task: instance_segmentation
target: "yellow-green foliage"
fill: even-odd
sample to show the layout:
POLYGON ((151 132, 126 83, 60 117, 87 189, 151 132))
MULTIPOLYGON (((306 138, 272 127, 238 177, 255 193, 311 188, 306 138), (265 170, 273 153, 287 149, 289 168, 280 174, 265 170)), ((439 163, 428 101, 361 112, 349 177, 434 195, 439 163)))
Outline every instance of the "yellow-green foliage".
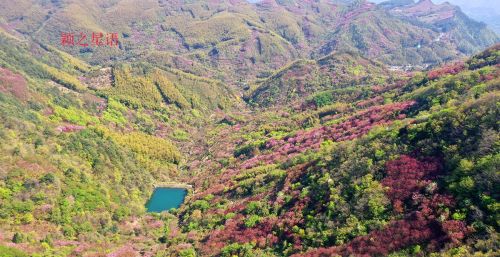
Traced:
MULTIPOLYGON (((173 133, 174 140, 175 139, 181 141, 188 141, 190 137, 190 136, 187 132, 180 129, 176 129, 173 133)), ((1 196, 1 190, 0 192, 0 198, 1 196)))
POLYGON ((5 246, 0 246, 0 256, 9 257, 27 257, 28 255, 21 251, 16 248, 13 248, 5 246))
POLYGON ((282 76, 286 74, 289 70, 300 69, 306 66, 310 65, 314 65, 315 63, 314 61, 310 60, 299 59, 299 60, 294 61, 285 65, 279 69, 275 71, 275 73, 270 77, 273 78, 274 78, 282 76))
MULTIPOLYGON (((258 85, 247 92, 246 96, 253 103, 262 106, 266 106, 289 102, 297 98, 307 96, 312 92, 348 87, 352 85, 358 85, 375 83, 382 84, 387 78, 387 71, 384 66, 377 62, 365 58, 355 53, 344 52, 331 54, 316 61, 299 59, 285 66, 268 78, 264 80, 258 81, 258 85)), ((317 106, 323 106, 339 99, 334 95, 330 97, 317 106)))
MULTIPOLYGON (((163 12, 158 12, 158 1, 144 1, 139 4, 138 5, 136 1, 126 0, 123 1, 109 1, 110 5, 106 12, 102 13, 100 22, 104 19, 111 22, 115 29, 114 31, 129 31, 130 29, 129 24, 134 21, 137 21, 137 17, 140 17, 140 22, 155 22, 159 13, 160 14, 163 12)), ((83 6, 89 6, 89 4, 83 1, 83 6)), ((101 4, 100 2, 90 1, 96 3, 101 4)))
POLYGON ((51 46, 47 46, 48 49, 53 52, 57 54, 73 68, 83 72, 89 72, 91 68, 91 66, 85 62, 77 58, 76 58, 69 54, 65 52, 59 50, 51 46))
POLYGON ((226 108, 232 106, 240 100, 229 88, 218 81, 208 79, 177 70, 171 69, 163 74, 175 85, 180 85, 176 87, 189 102, 190 102, 192 107, 205 111, 217 108, 226 108))
POLYGON ((103 14, 99 12, 98 7, 96 3, 92 1, 76 1, 66 5, 63 10, 60 17, 74 24, 71 24, 77 27, 86 29, 89 31, 101 32, 105 31, 96 19, 95 20, 96 15, 103 14))
POLYGON ((258 55, 260 61, 269 62, 273 62, 275 57, 284 55, 288 53, 295 53, 291 44, 279 35, 273 34, 261 33, 258 38, 260 47, 258 55))
POLYGON ((174 103, 180 107, 181 108, 186 108, 190 106, 189 102, 187 101, 181 93, 172 82, 165 77, 160 70, 156 69, 151 75, 152 79, 157 86, 161 93, 166 97, 169 102, 174 103))
POLYGON ((103 115, 104 120, 108 121, 109 122, 113 122, 118 125, 122 125, 126 123, 127 121, 123 114, 123 113, 128 109, 124 106, 118 101, 112 98, 109 98, 107 108, 103 115))
POLYGON ((190 107, 199 109, 205 111, 217 108, 224 108, 232 105, 239 100, 229 89, 219 82, 209 79, 204 78, 177 70, 171 69, 164 71, 156 68, 149 71, 145 66, 137 66, 124 65, 113 68, 115 82, 115 86, 102 91, 109 96, 119 100, 119 101, 135 108, 141 107, 152 108, 158 108, 165 104, 176 104, 180 109, 190 107))
POLYGON ((85 86, 76 78, 72 75, 68 74, 68 73, 63 71, 47 65, 43 63, 39 63, 50 75, 52 80, 70 89, 78 91, 81 91, 85 89, 85 86))
POLYGON ((271 24, 281 36, 290 42, 294 44, 304 41, 304 37, 301 28, 298 23, 293 16, 287 15, 287 13, 283 11, 279 12, 275 12, 271 15, 265 18, 266 23, 271 24))
POLYGON ((179 68, 196 75, 200 76, 204 76, 208 74, 214 73, 214 71, 209 67, 202 63, 193 61, 188 64, 172 65, 184 61, 188 61, 189 59, 183 56, 174 54, 169 52, 159 52, 153 51, 146 57, 145 61, 149 63, 155 63, 159 67, 175 67, 179 68))
POLYGON ((56 105, 54 106, 53 107, 54 113, 51 117, 52 120, 60 121, 62 120, 75 124, 80 125, 97 124, 99 121, 96 117, 88 115, 88 114, 81 110, 73 107, 65 108, 56 105))
POLYGON ((364 70, 363 66, 359 65, 353 67, 351 67, 350 66, 348 71, 354 75, 355 76, 359 76, 365 73, 364 70))
POLYGON ((169 141, 165 139, 153 136, 140 132, 135 132, 124 134, 107 131, 108 134, 119 144, 125 147, 129 148, 136 153, 145 160, 152 160, 154 159, 162 162, 179 163, 181 160, 181 155, 177 148, 169 141))
POLYGON ((133 68, 128 65, 124 65, 113 69, 114 81, 114 87, 113 87, 104 91, 109 95, 131 106, 136 107, 142 106, 147 107, 158 107, 162 102, 161 94, 151 80, 143 76, 133 76, 133 68))
POLYGON ((4 37, 9 37, 7 38, 13 39, 17 41, 21 40, 20 39, 16 37, 11 34, 6 32, 5 29, 4 29, 0 27, 0 35, 4 37))
POLYGON ((235 14, 227 12, 222 12, 206 20, 195 22, 187 22, 188 17, 178 17, 178 19, 172 19, 163 26, 175 30, 183 36, 187 44, 193 47, 203 47, 223 41, 234 40, 238 40, 242 38, 247 38, 251 35, 249 29, 247 28, 243 19, 235 14))

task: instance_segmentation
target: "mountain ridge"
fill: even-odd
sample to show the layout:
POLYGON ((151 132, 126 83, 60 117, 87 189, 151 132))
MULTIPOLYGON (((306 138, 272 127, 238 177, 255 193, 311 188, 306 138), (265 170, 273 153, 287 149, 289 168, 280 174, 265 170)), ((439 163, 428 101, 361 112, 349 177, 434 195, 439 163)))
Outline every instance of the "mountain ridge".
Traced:
POLYGON ((253 4, 237 0, 194 1, 182 0, 80 0, 22 0, 18 2, 0 1, 0 257, 90 256, 179 256, 266 257, 289 256, 497 256, 500 251, 498 243, 500 134, 499 127, 500 43, 482 24, 471 21, 453 7, 425 2, 408 4, 406 0, 377 5, 363 1, 267 1, 253 4), (170 182, 188 184, 190 189, 180 207, 159 213, 148 213, 145 205, 156 187, 170 182), (119 47, 73 47, 60 45, 60 32, 87 33, 119 33, 119 47))
MULTIPOLYGON (((44 43, 79 56, 94 64, 116 58, 124 60, 136 58, 145 53, 166 53, 179 56, 199 65, 208 66, 220 77, 229 73, 233 84, 235 78, 252 81, 258 74, 268 73, 298 58, 320 58, 334 51, 358 51, 369 57, 390 65, 401 65, 409 62, 415 65, 434 64, 471 54, 498 41, 498 37, 479 24, 473 23, 459 13, 449 16, 449 10, 441 10, 443 5, 434 13, 448 13, 446 24, 423 23, 422 19, 395 15, 401 11, 411 13, 411 8, 386 10, 367 1, 355 1, 348 3, 342 1, 294 2, 281 2, 269 1, 253 4, 242 1, 218 1, 206 4, 181 2, 169 1, 160 2, 148 1, 137 6, 144 12, 140 15, 125 1, 114 1, 98 4, 90 0, 82 3, 60 1, 55 4, 48 3, 44 5, 35 4, 23 10, 24 4, 38 2, 26 0, 15 6, 5 6, 3 16, 9 17, 2 26, 10 31, 19 31, 44 43), (67 23, 77 29, 76 33, 89 31, 120 32, 121 49, 64 47, 58 46, 60 33, 67 23), (29 11, 47 13, 45 18, 25 16, 29 11), (142 23, 132 22, 133 17, 141 17, 142 23), (394 33, 387 33, 384 28, 393 27, 394 33), (207 32, 198 29, 202 25, 207 32), (222 35, 215 38, 207 35, 222 35), (26 24, 33 24, 30 29, 26 24), (458 31, 467 33, 462 35, 458 31)), ((188 67, 177 67, 191 73, 188 67)))

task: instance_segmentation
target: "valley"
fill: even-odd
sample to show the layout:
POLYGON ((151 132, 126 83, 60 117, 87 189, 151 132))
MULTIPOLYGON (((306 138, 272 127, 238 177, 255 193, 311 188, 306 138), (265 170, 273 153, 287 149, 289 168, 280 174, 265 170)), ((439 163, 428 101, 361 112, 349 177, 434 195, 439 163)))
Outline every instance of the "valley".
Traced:
POLYGON ((500 38, 483 24, 470 19, 454 5, 396 0, 377 4, 362 0, 271 1, 218 0, 214 1, 58 0, 0 0, 0 256, 119 256, 225 256, 498 256, 499 194, 500 38), (118 47, 64 46, 60 43, 61 31, 119 33, 118 47))

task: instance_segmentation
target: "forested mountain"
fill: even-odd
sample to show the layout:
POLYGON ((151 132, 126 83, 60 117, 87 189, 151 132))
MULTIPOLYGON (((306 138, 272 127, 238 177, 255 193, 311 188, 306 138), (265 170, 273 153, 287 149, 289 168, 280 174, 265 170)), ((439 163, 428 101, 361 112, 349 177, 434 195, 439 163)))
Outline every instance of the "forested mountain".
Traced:
POLYGON ((60 49, 84 59, 92 64, 111 63, 115 60, 134 60, 146 58, 157 65, 173 66, 187 72, 233 82, 238 79, 251 80, 257 75, 263 76, 299 58, 320 58, 335 51, 354 51, 376 60, 392 65, 430 65, 472 54, 498 42, 499 38, 483 24, 470 20, 457 8, 448 4, 435 5, 428 0, 413 4, 395 1, 399 4, 378 6, 366 1, 273 1, 263 1, 253 4, 243 0, 233 1, 173 1, 169 0, 121 1, 114 0, 100 1, 91 0, 77 1, 47 1, 33 0, 11 1, 4 0, 0 5, 0 14, 3 19, 2 28, 11 34, 29 37, 46 44, 60 47, 60 33, 68 31, 75 32, 120 32, 120 48, 64 47, 60 49))
POLYGON ((275 255, 312 256, 405 256, 424 255, 441 256, 494 256, 498 254, 497 235, 498 210, 494 207, 498 200, 498 127, 499 45, 469 60, 440 67, 425 73, 418 73, 379 85, 349 87, 319 92, 310 99, 305 99, 302 108, 289 110, 283 108, 263 113, 256 118, 243 115, 235 126, 220 126, 212 147, 215 159, 197 164, 201 174, 213 174, 208 181, 204 175, 195 181, 205 189, 194 195, 188 205, 181 209, 180 221, 187 233, 202 231, 203 239, 197 248, 203 256, 271 256, 275 255))
POLYGON ((500 51, 499 38, 483 24, 473 21, 452 5, 396 0, 378 4, 358 0, 274 1, 217 0, 213 1, 161 0, 0 0, 0 256, 427 256, 498 256, 499 154, 500 51), (146 204, 156 186, 171 183, 190 185, 185 201, 179 208, 159 213, 147 212, 146 204), (117 46, 97 45, 79 46, 79 34, 117 33, 117 46), (63 44, 68 32, 75 35, 74 45, 63 44))

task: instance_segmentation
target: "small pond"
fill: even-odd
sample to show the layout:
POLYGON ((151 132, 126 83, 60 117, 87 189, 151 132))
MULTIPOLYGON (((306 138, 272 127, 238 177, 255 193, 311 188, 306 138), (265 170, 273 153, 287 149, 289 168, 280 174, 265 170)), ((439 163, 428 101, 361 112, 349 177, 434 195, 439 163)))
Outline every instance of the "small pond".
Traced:
POLYGON ((158 212, 167 211, 171 209, 180 207, 183 202, 186 195, 187 194, 187 190, 183 188, 177 188, 157 187, 154 191, 146 206, 148 212, 158 212))

